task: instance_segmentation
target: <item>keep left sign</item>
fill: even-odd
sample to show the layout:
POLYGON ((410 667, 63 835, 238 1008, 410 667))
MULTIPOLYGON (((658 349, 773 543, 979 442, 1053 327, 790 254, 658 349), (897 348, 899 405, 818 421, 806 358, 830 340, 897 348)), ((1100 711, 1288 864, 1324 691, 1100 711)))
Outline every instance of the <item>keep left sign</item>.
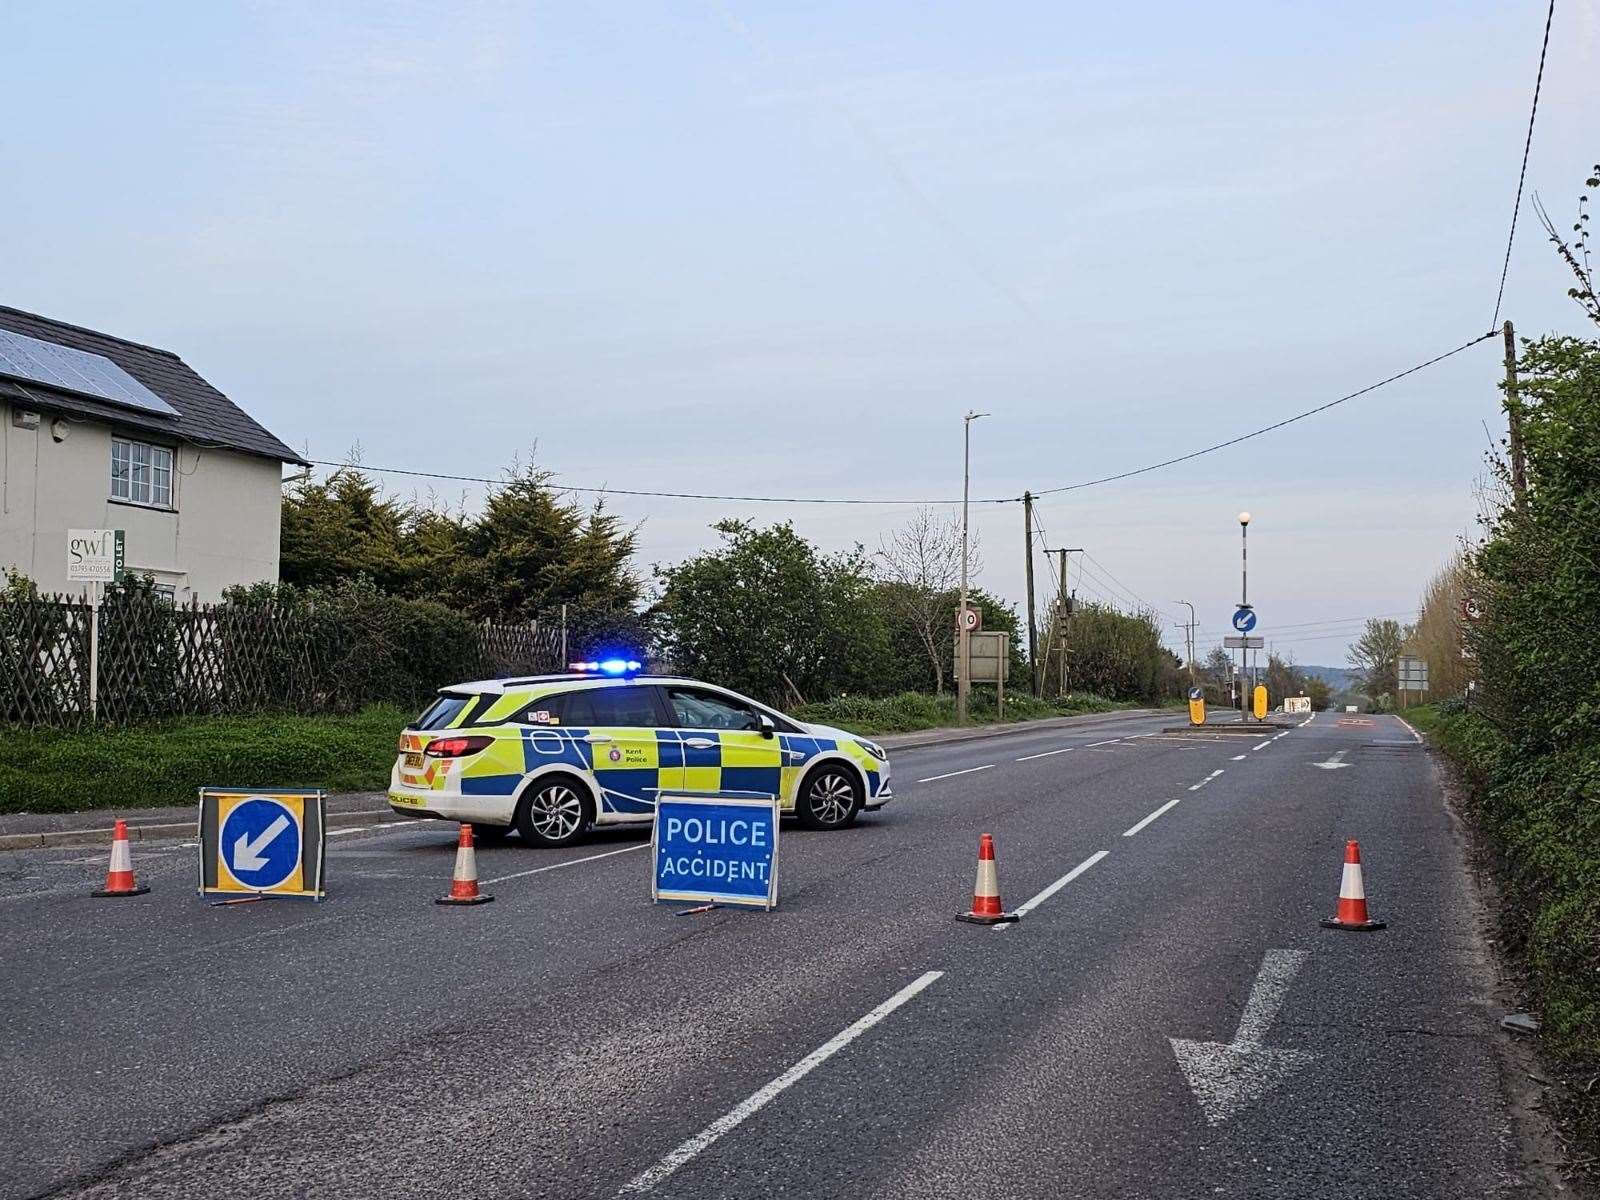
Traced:
POLYGON ((201 893, 252 893, 268 895, 323 897, 324 839, 324 793, 291 791, 238 792, 206 788, 201 792, 200 811, 201 870, 200 889, 201 893))
POLYGON ((776 796, 745 793, 661 793, 658 798, 652 837, 653 862, 652 899, 747 905, 771 910, 777 903, 778 802, 776 796))

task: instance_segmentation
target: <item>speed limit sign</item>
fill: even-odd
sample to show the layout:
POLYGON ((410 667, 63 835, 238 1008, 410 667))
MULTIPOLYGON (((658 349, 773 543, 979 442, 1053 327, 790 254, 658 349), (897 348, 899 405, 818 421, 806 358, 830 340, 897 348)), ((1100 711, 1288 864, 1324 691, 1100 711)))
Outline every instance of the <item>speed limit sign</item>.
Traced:
POLYGON ((977 632, 981 627, 981 612, 976 608, 970 606, 962 610, 958 610, 958 619, 957 623, 958 629, 964 629, 967 633, 977 632))

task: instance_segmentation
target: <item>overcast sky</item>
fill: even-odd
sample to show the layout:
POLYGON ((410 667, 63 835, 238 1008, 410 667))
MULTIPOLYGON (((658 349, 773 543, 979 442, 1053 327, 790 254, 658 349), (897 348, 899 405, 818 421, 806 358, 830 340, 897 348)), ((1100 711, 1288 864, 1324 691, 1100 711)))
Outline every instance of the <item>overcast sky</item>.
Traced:
MULTIPOLYGON (((519 449, 577 486, 945 501, 961 495, 961 416, 970 406, 994 414, 974 425, 974 497, 1041 491, 1167 459, 1327 401, 1463 343, 1489 328, 1542 31, 1544 0, 1442 4, 684 3, 546 6, 521 3, 60 3, 4 0, 0 60, 11 116, 0 128, 0 301, 173 349, 277 434, 315 458, 342 459, 358 443, 368 464, 493 477, 519 449)), ((1252 511, 1250 596, 1274 645, 1308 663, 1341 664, 1354 617, 1412 611, 1427 577, 1473 529, 1489 436, 1499 436, 1497 344, 1489 341, 1423 374, 1242 446, 1135 479, 1044 497, 1039 510, 1049 543, 1093 552, 1079 595, 1139 597, 1176 622, 1193 600, 1208 641, 1221 636, 1238 593, 1238 510, 1252 511)), ((1558 5, 1528 183, 1565 219, 1600 153, 1600 1, 1558 5)), ((640 525, 641 564, 675 561, 710 542, 717 518, 787 519, 823 546, 875 545, 911 509, 616 499, 612 508, 640 525)), ((1521 333, 1584 332, 1557 264, 1525 205, 1504 305, 1521 333)), ((1023 593, 1021 506, 976 505, 986 586, 1019 602, 1023 593)), ((475 502, 482 489, 441 483, 442 498, 475 502)))

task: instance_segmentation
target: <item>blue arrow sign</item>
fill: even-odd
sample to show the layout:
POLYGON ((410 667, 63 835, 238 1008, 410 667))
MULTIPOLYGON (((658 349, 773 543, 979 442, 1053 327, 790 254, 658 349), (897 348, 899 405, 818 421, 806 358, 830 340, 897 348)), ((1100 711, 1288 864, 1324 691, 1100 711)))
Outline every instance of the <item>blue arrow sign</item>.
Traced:
POLYGON ((1233 613, 1232 624, 1235 629, 1242 633, 1247 633, 1253 629, 1258 621, 1256 615, 1250 607, 1242 606, 1233 613))
POLYGON ((267 889, 281 885, 292 875, 301 858, 301 831, 294 814, 287 806, 269 798, 253 797, 235 806, 221 825, 219 851, 231 874, 245 887, 267 889))

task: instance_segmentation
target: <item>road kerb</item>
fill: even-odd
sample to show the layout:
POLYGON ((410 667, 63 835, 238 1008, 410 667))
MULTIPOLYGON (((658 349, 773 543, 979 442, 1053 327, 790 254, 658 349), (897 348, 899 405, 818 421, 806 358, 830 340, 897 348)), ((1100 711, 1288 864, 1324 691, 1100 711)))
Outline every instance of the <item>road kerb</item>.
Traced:
MULTIPOLYGON (((113 826, 95 828, 47 831, 0 835, 0 851, 23 849, 97 847, 112 836, 113 826)), ((197 836, 197 823, 192 821, 127 825, 129 841, 157 840, 197 836)), ((361 827, 383 823, 394 814, 386 807, 382 810, 330 813, 325 820, 329 829, 361 827)))

